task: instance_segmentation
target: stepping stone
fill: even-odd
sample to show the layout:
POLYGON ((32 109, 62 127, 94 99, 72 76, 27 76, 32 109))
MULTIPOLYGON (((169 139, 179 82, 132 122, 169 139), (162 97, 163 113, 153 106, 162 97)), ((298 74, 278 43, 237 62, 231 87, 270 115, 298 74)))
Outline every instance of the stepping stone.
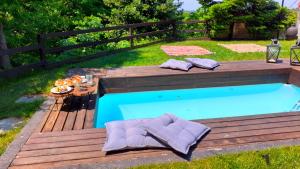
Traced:
POLYGON ((259 45, 255 44, 217 44, 228 49, 235 52, 240 53, 257 52, 266 52, 266 47, 264 46, 259 45))
POLYGON ((17 101, 16 99, 16 103, 29 103, 39 100, 41 100, 45 97, 41 95, 31 95, 29 96, 24 96, 20 97, 17 101))
POLYGON ((161 48, 167 55, 172 56, 193 56, 208 55, 213 53, 211 52, 206 49, 202 48, 198 46, 161 46, 161 48))
POLYGON ((14 128, 21 124, 24 121, 20 118, 10 117, 12 118, 8 118, 0 120, 0 135, 4 133, 2 132, 5 132, 6 131, 14 128))

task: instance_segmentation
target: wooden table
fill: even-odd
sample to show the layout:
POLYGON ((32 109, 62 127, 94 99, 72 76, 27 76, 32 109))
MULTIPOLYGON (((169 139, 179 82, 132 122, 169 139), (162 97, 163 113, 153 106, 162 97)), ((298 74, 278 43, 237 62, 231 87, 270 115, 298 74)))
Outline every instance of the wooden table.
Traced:
POLYGON ((89 85, 91 84, 84 83, 79 86, 81 87, 75 87, 70 91, 66 93, 60 94, 51 93, 48 95, 55 98, 55 104, 57 103, 59 99, 62 99, 64 103, 64 101, 66 98, 75 96, 76 97, 80 97, 80 99, 84 96, 88 96, 90 100, 90 95, 96 91, 97 87, 95 80, 93 80, 93 84, 89 85))

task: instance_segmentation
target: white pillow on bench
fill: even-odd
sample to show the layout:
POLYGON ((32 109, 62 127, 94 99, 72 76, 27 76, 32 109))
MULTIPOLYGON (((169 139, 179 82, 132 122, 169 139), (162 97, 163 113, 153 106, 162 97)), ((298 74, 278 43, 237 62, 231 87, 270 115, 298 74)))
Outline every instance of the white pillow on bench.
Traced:
POLYGON ((218 66, 220 65, 217 61, 210 59, 193 58, 185 58, 185 60, 186 60, 195 66, 201 68, 209 69, 213 69, 218 66))
POLYGON ((172 59, 170 59, 159 66, 162 68, 176 69, 180 70, 187 71, 193 66, 191 63, 183 61, 172 59))
POLYGON ((210 128, 202 124, 178 118, 175 116, 171 114, 165 114, 161 116, 160 117, 149 120, 145 125, 147 131, 154 136, 177 151, 186 154, 188 153, 191 146, 197 143, 197 141, 207 134, 210 130, 210 128))

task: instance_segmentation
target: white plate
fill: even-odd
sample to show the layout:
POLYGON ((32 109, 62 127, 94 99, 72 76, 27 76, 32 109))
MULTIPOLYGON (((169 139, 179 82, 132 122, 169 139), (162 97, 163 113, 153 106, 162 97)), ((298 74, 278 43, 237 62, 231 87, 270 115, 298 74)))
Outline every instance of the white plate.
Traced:
POLYGON ((82 78, 81 83, 86 83, 87 81, 87 79, 83 79, 82 78))
POLYGON ((51 91, 52 93, 57 94, 62 94, 70 92, 73 88, 68 86, 66 91, 61 92, 57 92, 56 88, 58 87, 56 87, 52 88, 51 91))

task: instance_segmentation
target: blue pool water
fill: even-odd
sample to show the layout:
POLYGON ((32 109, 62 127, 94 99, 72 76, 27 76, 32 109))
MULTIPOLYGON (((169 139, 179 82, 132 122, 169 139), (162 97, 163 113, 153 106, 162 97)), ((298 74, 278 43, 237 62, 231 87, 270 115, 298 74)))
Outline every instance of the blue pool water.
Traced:
POLYGON ((263 114, 285 112, 296 111, 300 110, 300 102, 298 107, 297 103, 300 99, 300 88, 296 86, 287 84, 275 83, 273 84, 245 85, 241 86, 217 87, 205 88, 185 89, 173 90, 153 91, 107 94, 97 100, 97 108, 95 118, 95 127, 100 128, 104 128, 104 123, 116 120, 121 120, 145 118, 151 118, 159 116, 165 113, 172 113, 180 117, 188 120, 199 119, 204 119, 241 116, 263 114))

